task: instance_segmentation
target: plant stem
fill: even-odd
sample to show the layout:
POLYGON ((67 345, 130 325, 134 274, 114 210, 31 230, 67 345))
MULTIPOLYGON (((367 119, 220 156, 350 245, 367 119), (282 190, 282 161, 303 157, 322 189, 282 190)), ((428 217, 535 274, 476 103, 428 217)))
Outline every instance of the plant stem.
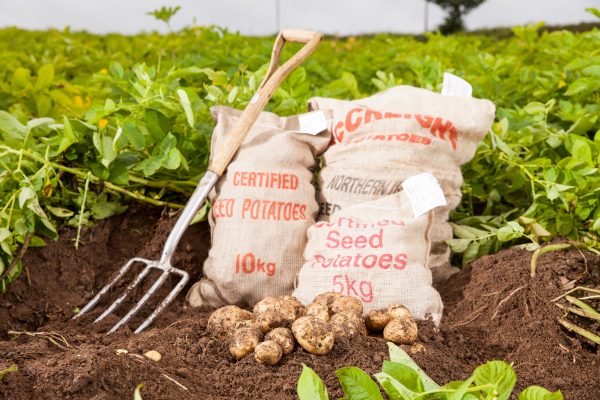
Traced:
POLYGON ((77 234, 75 244, 75 249, 78 249, 79 244, 80 240, 81 227, 82 225, 84 212, 87 198, 87 196, 89 189, 89 184, 91 175, 92 174, 88 172, 87 177, 85 183, 83 198, 80 210, 77 229, 77 234))
POLYGON ((532 255, 531 261, 530 274, 531 278, 535 278, 537 271, 537 266, 538 258, 543 254, 550 252, 562 250, 572 247, 572 243, 560 243, 558 244, 550 245, 536 249, 532 255))
POLYGON ((574 297, 568 295, 564 298, 568 301, 572 304, 573 304, 588 312, 596 315, 596 319, 600 320, 600 313, 592 307, 590 306, 586 303, 574 297))
MULTIPOLYGON (((57 163, 49 161, 38 155, 24 150, 20 151, 17 151, 7 146, 1 145, 0 148, 6 151, 14 154, 18 154, 22 153, 23 155, 41 163, 45 163, 55 169, 69 173, 83 179, 88 179, 88 173, 76 168, 67 167, 57 163)), ((153 199, 138 193, 133 192, 109 182, 104 181, 105 188, 110 191, 120 193, 140 201, 159 206, 165 206, 177 209, 184 208, 180 204, 153 199)), ((102 180, 90 173, 89 178, 91 183, 100 183, 102 180)))
POLYGON ((568 330, 576 333, 586 338, 599 345, 600 345, 600 336, 596 335, 593 333, 567 321, 563 319, 558 319, 559 323, 568 330))

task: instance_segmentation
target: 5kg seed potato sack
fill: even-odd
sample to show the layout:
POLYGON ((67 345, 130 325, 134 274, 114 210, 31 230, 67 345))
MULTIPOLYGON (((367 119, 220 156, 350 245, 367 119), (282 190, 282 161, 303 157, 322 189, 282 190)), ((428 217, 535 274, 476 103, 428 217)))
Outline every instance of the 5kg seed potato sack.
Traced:
POLYGON ((431 172, 440 183, 448 202, 447 206, 436 210, 434 223, 431 231, 432 249, 428 265, 432 270, 435 280, 442 280, 455 271, 449 263, 449 249, 444 240, 452 239, 452 230, 447 221, 451 210, 457 206, 461 197, 460 187, 463 181, 460 166, 472 160, 478 143, 490 129, 494 119, 495 107, 489 100, 442 95, 428 90, 406 86, 398 86, 364 99, 350 101, 316 97, 309 101, 309 108, 313 110, 331 110, 334 144, 325 153, 323 167, 320 173, 318 199, 320 207, 320 220, 327 221, 338 212, 349 206, 387 196, 400 191, 402 182, 408 177, 423 172, 431 172))
MULTIPOLYGON (((323 111, 296 116, 280 117, 272 113, 262 112, 251 129, 237 154, 211 194, 212 208, 209 217, 211 228, 212 246, 203 268, 204 278, 192 286, 187 297, 188 304, 195 307, 216 308, 227 304, 252 305, 265 297, 283 295, 292 293, 294 279, 303 263, 302 253, 306 243, 306 231, 314 223, 318 210, 312 178, 317 156, 324 151, 331 138, 323 111), (312 125, 307 128, 305 122, 318 113, 317 121, 323 121, 322 127, 312 125)), ((217 153, 228 133, 237 123, 242 112, 228 107, 217 106, 210 109, 216 124, 212 137, 211 154, 217 153)))
POLYGON ((441 318, 443 305, 439 294, 433 287, 431 271, 426 267, 430 249, 429 230, 433 220, 433 210, 414 218, 411 204, 405 190, 379 199, 343 208, 327 221, 318 222, 309 229, 307 246, 305 252, 305 262, 297 278, 297 286, 293 295, 306 304, 321 299, 320 294, 333 291, 357 298, 363 302, 364 312, 386 308, 395 304, 402 304, 408 308, 415 318, 422 319, 430 315, 437 324, 441 318))

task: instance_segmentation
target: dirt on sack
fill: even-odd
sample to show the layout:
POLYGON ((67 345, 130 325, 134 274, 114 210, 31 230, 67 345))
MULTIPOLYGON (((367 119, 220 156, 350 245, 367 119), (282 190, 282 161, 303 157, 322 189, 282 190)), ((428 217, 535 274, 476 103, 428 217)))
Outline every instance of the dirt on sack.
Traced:
MULTIPOLYGON (((385 340, 374 337, 363 337, 337 342, 331 354, 317 357, 299 349, 284 357, 279 365, 271 367, 258 365, 251 356, 236 362, 228 353, 226 344, 205 333, 208 313, 183 307, 183 294, 143 333, 136 335, 131 332, 145 315, 138 317, 130 326, 110 335, 103 334, 118 317, 96 324, 91 323, 98 310, 73 322, 74 308, 83 306, 109 279, 125 260, 135 255, 156 259, 175 219, 158 208, 132 208, 126 214, 106 220, 84 231, 82 244, 77 252, 73 246, 75 234, 72 230, 63 230, 59 241, 29 251, 24 259, 25 271, 0 299, 0 372, 15 363, 19 371, 7 373, 0 382, 0 399, 131 399, 136 385, 141 383, 143 399, 296 399, 296 383, 303 363, 313 367, 326 382, 332 399, 343 395, 334 373, 337 368, 353 365, 372 373, 378 371, 387 355, 385 340), (158 351, 163 358, 153 362, 142 355, 149 350, 158 351)), ((550 300, 562 294, 573 278, 590 287, 598 286, 600 279, 600 257, 574 249, 546 254, 540 258, 538 275, 534 280, 529 277, 531 253, 515 247, 480 259, 439 288, 445 302, 445 314, 439 331, 430 323, 420 323, 419 341, 425 349, 412 356, 432 378, 441 383, 466 378, 477 365, 493 359, 500 359, 512 363, 517 373, 519 389, 535 384, 563 392, 566 400, 600 400, 600 352, 597 346, 565 330, 556 321, 565 314, 550 300)), ((198 279, 210 240, 208 225, 202 222, 188 229, 174 258, 174 264, 190 272, 192 283, 198 279)), ((174 286, 172 281, 166 283, 154 300, 154 305, 174 286)), ((132 300, 122 306, 118 314, 123 315, 132 304, 132 300)), ((113 291, 112 298, 125 288, 125 282, 113 291)), ((598 331, 600 326, 587 323, 587 329, 598 331)), ((585 321, 568 318, 583 325, 585 321)))

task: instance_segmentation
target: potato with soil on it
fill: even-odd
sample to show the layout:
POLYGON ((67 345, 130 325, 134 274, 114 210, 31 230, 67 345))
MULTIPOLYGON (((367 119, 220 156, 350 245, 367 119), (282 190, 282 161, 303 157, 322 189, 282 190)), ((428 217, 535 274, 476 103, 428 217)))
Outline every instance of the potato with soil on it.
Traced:
POLYGON ((259 302, 254 305, 253 311, 255 315, 261 314, 267 311, 274 311, 279 313, 283 316, 285 320, 292 321, 296 319, 296 310, 292 302, 286 301, 283 298, 279 297, 268 296, 259 302))
POLYGON ((251 319, 247 319, 249 320, 243 320, 236 322, 236 323, 233 329, 230 333, 231 334, 232 334, 236 331, 241 328, 256 327, 257 327, 257 325, 255 321, 251 319))
POLYGON ((329 308, 324 304, 320 303, 313 303, 307 307, 306 315, 313 316, 326 322, 330 320, 329 308))
POLYGON ((361 317, 363 313, 363 307, 362 302, 358 299, 353 297, 347 296, 342 296, 333 302, 331 306, 331 310, 334 314, 346 311, 352 311, 356 313, 361 317))
POLYGON ((230 338, 229 345, 229 350, 232 356, 239 360, 252 352, 261 341, 262 337, 261 331, 255 327, 244 327, 246 328, 241 328, 235 331, 230 338))
POLYGON ((253 315, 250 311, 244 310, 237 306, 233 305, 227 305, 216 310, 209 316, 207 327, 207 331, 216 335, 229 335, 238 321, 249 320, 253 319, 253 315))
POLYGON ((413 319, 412 314, 406 307, 401 304, 396 304, 389 306, 387 311, 390 316, 391 319, 395 319, 397 318, 404 319, 413 319))
POLYGON ((265 334, 276 328, 281 327, 286 321, 283 315, 276 311, 268 310, 256 316, 255 321, 256 324, 263 334, 265 334))
POLYGON ((307 308, 300 300, 293 296, 290 295, 286 295, 282 297, 282 300, 292 305, 293 306, 295 311, 295 315, 294 320, 303 316, 306 315, 307 308))
POLYGON ((271 340, 267 340, 258 344, 255 349, 255 359, 258 363, 271 366, 277 364, 281 360, 283 353, 282 349, 277 342, 271 340))
POLYGON ((275 342, 280 346, 282 350, 284 355, 292 352, 295 346, 295 341, 294 336, 292 332, 289 328, 280 327, 272 330, 265 336, 265 340, 271 340, 275 342))
POLYGON ((372 310, 366 315, 365 320, 365 324, 367 329, 371 332, 375 333, 382 332, 387 325, 391 321, 391 316, 387 310, 372 310))
POLYGON ((334 314, 331 318, 329 323, 331 324, 336 339, 344 337, 346 338, 350 338, 361 335, 366 336, 367 332, 363 319, 353 310, 349 310, 334 314))
POLYGON ((329 291, 331 292, 326 292, 319 295, 314 298, 312 303, 310 304, 320 304, 325 305, 329 311, 331 307, 335 300, 343 296, 339 293, 334 291, 329 291))
POLYGON ((334 343, 334 335, 333 330, 330 324, 315 317, 311 316, 305 316, 296 320, 292 326, 292 331, 297 341, 304 350, 316 355, 324 355, 328 353, 332 350, 334 343))
POLYGON ((384 329, 383 334, 385 340, 398 344, 412 344, 416 341, 418 332, 417 325, 412 319, 404 318, 405 319, 395 318, 390 321, 384 329))

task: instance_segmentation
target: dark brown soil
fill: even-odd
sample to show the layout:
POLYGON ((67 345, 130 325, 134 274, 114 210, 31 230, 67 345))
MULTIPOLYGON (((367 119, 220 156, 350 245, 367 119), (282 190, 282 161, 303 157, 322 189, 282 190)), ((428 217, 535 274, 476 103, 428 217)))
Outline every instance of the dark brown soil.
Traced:
MULTIPOLYGON (((143 384, 143 399, 293 399, 302 362, 312 367, 325 379, 332 399, 343 395, 333 372, 339 367, 355 365, 371 373, 378 371, 387 354, 385 342, 379 338, 366 337, 337 343, 332 354, 318 357, 296 349, 276 367, 258 366, 251 356, 237 362, 229 355, 225 344, 205 333, 207 313, 183 308, 183 295, 144 333, 135 336, 128 327, 112 335, 102 334, 116 317, 105 323, 91 325, 89 316, 72 322, 73 308, 83 306, 124 261, 135 254, 155 259, 174 220, 157 209, 133 209, 126 214, 100 223, 84 232, 84 245, 77 251, 73 247, 73 231, 63 231, 59 241, 29 252, 25 260, 27 271, 0 299, 0 371, 15 363, 19 372, 8 373, 0 383, 0 399, 130 399, 137 384, 143 384), (140 356, 148 350, 157 350, 163 358, 157 363, 140 356), (128 354, 116 355, 117 349, 126 349, 128 354), (34 336, 9 331, 39 333, 34 336)), ((430 323, 421 323, 419 340, 425 350, 414 355, 415 360, 438 382, 466 378, 477 365, 493 359, 501 359, 514 364, 518 377, 518 388, 536 384, 564 392, 565 399, 600 400, 600 353, 597 347, 562 329, 556 321, 563 314, 550 300, 563 293, 561 285, 575 277, 588 286, 599 285, 600 258, 574 250, 546 254, 540 260, 538 278, 529 279, 530 252, 510 248, 494 256, 484 257, 440 288, 446 304, 446 315, 437 333, 430 323)), ((192 282, 198 279, 209 241, 207 224, 198 224, 187 230, 173 264, 190 271, 192 282)), ((600 330, 598 325, 587 325, 591 329, 600 330)))

